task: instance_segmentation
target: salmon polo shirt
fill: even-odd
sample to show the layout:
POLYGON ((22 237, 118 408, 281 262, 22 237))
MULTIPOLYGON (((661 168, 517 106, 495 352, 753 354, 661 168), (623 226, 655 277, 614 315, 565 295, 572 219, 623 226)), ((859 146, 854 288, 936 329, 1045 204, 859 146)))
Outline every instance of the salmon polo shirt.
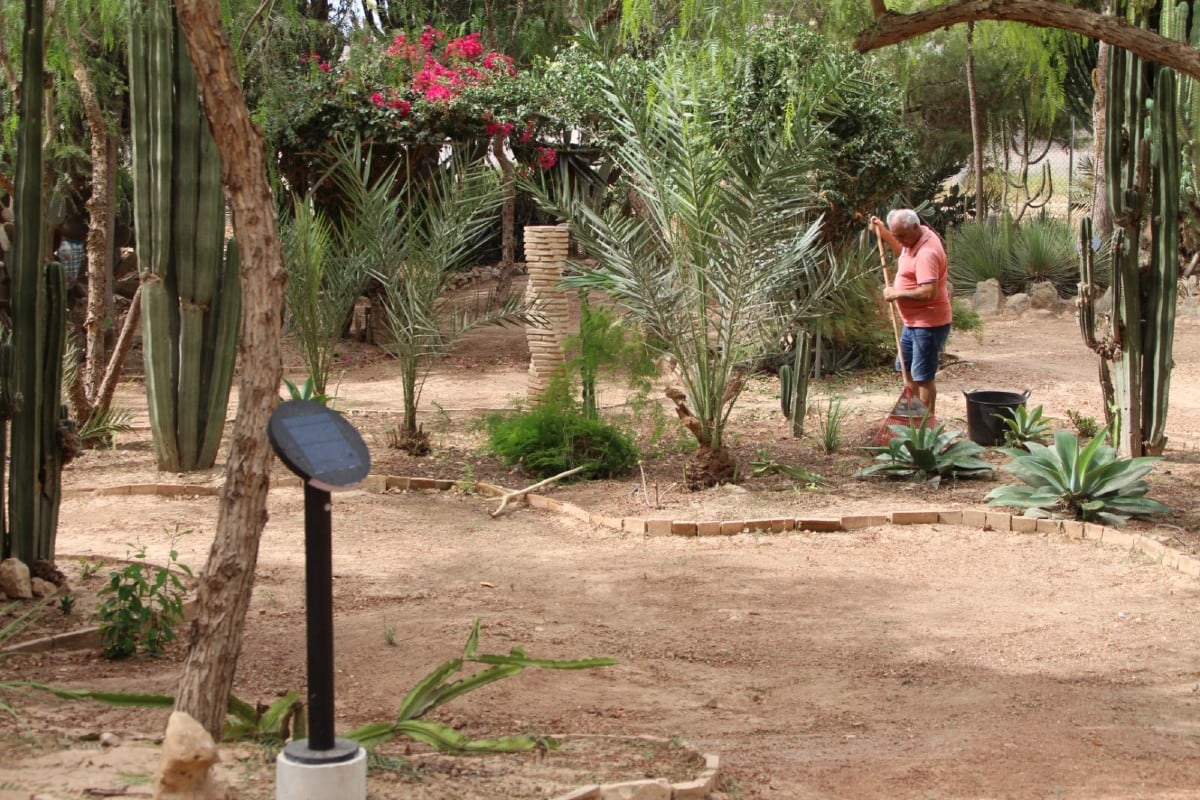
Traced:
POLYGON ((937 290, 932 300, 898 299, 897 304, 903 323, 910 328, 923 327, 937 327, 952 323, 951 306, 947 290, 947 259, 940 238, 928 226, 921 226, 922 234, 914 246, 903 248, 898 260, 898 268, 893 285, 894 289, 905 290, 914 289, 921 285, 936 282, 937 290))

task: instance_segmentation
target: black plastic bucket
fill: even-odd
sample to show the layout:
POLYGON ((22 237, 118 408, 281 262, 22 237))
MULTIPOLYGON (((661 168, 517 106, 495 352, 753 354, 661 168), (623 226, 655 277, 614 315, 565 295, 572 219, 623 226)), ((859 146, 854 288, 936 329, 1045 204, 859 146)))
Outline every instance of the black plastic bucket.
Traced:
POLYGON ((985 446, 994 446, 1003 442, 1006 429, 1004 419, 1013 419, 1016 408, 1023 407, 1030 394, 1029 389, 1023 393, 989 390, 964 392, 966 400, 968 439, 976 443, 985 446))

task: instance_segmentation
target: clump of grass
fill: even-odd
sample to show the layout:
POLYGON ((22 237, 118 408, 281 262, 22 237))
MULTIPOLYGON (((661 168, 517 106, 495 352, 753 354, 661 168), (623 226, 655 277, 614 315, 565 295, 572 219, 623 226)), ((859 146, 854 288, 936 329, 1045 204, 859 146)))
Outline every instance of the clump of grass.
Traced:
POLYGON ((843 397, 830 397, 824 406, 818 402, 815 409, 819 423, 821 434, 820 445, 823 452, 830 454, 837 452, 841 448, 844 423, 850 413, 850 409, 843 406, 843 397))

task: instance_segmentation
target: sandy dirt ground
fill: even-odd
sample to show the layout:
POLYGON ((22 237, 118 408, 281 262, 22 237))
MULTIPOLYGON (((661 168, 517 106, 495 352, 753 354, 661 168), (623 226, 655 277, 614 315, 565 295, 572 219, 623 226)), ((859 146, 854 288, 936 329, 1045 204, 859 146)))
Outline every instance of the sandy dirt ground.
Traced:
MULTIPOLYGON (((457 700, 432 716, 476 738, 523 732, 661 737, 722 758, 718 798, 1192 798, 1200 785, 1200 626, 1198 582, 1128 549, 1062 538, 939 525, 881 526, 841 533, 744 534, 709 538, 651 537, 620 532, 522 506, 493 519, 494 500, 460 491, 337 494, 333 505, 338 728, 388 719, 409 687, 436 665, 459 654, 475 617, 483 620, 480 652, 506 652, 515 645, 543 658, 614 657, 619 665, 581 672, 528 671, 457 700)), ((982 507, 993 480, 937 488, 852 479, 870 458, 857 448, 886 414, 898 392, 896 377, 876 372, 826 380, 813 387, 814 400, 839 395, 851 410, 843 455, 824 457, 811 439, 792 440, 779 413, 774 378, 753 382, 734 416, 734 445, 743 460, 759 451, 830 474, 831 489, 776 477, 691 495, 674 487, 671 458, 647 465, 659 506, 650 510, 639 478, 554 488, 548 494, 608 514, 693 519, 982 507)), ((359 347, 349 354, 337 401, 372 446, 376 473, 478 477, 519 487, 524 481, 475 451, 482 437, 473 420, 524 395, 525 373, 520 341, 491 334, 436 368, 423 397, 435 453, 417 463, 388 451, 385 430, 399 422, 400 392, 392 366, 359 347)), ((8 690, 17 718, 0 717, 0 800, 88 797, 88 789, 147 796, 166 713, 65 702, 8 690), (96 740, 106 731, 122 743, 105 749, 96 740)), ((158 564, 175 548, 181 562, 201 569, 215 526, 218 500, 211 496, 118 496, 95 490, 141 482, 219 486, 222 470, 184 476, 156 474, 148 430, 141 424, 112 451, 88 453, 68 468, 58 543, 61 565, 83 595, 78 561, 125 556, 140 546, 158 564)), ((965 416, 964 390, 1025 390, 1063 425, 1068 409, 1102 419, 1095 364, 1068 317, 990 320, 980 337, 956 333, 948 349, 959 359, 940 376, 940 418, 965 416)), ((593 781, 657 777, 681 766, 659 751, 629 759, 586 746, 563 758, 561 768, 532 755, 438 760, 394 742, 372 763, 371 798, 544 798, 593 781)), ((234 692, 253 703, 305 688, 302 494, 279 467, 280 487, 273 489, 234 692)), ((1168 520, 1131 526, 1184 552, 1196 553, 1200 532, 1194 490, 1200 456, 1200 324, 1186 314, 1179 319, 1167 457, 1152 476, 1156 495, 1176 509, 1168 520)), ((59 686, 172 692, 182 654, 178 645, 164 658, 108 662, 93 649, 0 657, 0 681, 29 677, 59 686)), ((226 748, 222 775, 245 798, 273 798, 272 750, 243 742, 226 748)), ((136 383, 122 388, 121 401, 140 409, 136 383)), ((624 395, 610 386, 603 399, 612 410, 624 395)))

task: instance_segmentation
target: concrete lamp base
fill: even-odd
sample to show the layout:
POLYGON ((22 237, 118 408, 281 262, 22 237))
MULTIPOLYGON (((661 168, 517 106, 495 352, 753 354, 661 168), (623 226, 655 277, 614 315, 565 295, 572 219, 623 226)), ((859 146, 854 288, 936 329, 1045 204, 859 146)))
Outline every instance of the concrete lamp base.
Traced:
POLYGON ((276 800, 366 800, 367 751, 360 746, 352 757, 346 760, 321 763, 306 763, 290 758, 286 750, 278 754, 276 761, 276 800))

